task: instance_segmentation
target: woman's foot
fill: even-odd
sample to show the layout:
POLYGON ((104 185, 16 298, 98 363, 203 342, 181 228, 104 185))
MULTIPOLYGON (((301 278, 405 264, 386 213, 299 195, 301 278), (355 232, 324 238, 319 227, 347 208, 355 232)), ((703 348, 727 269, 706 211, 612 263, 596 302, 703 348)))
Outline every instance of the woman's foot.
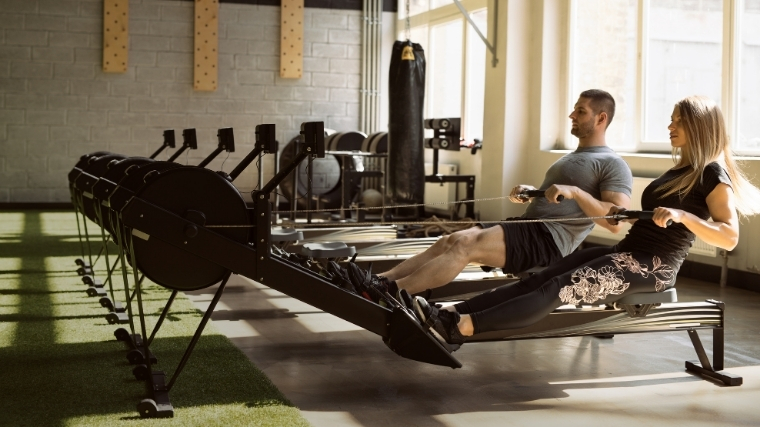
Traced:
POLYGON ((458 327, 460 317, 459 313, 446 310, 440 310, 427 302, 423 297, 415 297, 413 303, 417 315, 420 321, 431 330, 438 339, 452 345, 460 345, 465 342, 465 338, 461 333, 458 327))

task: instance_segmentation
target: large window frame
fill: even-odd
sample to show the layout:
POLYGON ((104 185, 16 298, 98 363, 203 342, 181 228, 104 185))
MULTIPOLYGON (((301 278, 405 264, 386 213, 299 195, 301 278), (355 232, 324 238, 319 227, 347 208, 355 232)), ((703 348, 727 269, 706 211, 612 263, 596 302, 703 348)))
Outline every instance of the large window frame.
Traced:
MULTIPOLYGON (((744 0, 722 0, 723 30, 721 45, 721 106, 734 150, 737 154, 755 157, 760 156, 760 148, 755 149, 737 146, 740 128, 739 111, 739 98, 740 78, 752 78, 748 76, 740 76, 741 64, 741 40, 742 11, 744 7, 744 0)), ((651 0, 638 0, 637 27, 638 57, 636 83, 636 122, 634 128, 635 153, 657 153, 672 152, 668 141, 646 140, 645 135, 645 127, 646 107, 645 98, 649 89, 647 79, 647 61, 649 57, 648 35, 651 0)), ((570 0, 569 15, 569 24, 567 28, 567 59, 568 68, 566 84, 567 108, 571 111, 577 95, 573 91, 573 77, 579 61, 575 54, 574 41, 577 22, 577 5, 581 0, 570 0)), ((572 139, 570 132, 570 126, 566 123, 564 131, 565 148, 571 148, 572 139)))
MULTIPOLYGON (((429 44, 432 37, 431 28, 456 21, 461 21, 462 29, 462 50, 459 117, 461 118, 462 137, 468 141, 482 138, 482 123, 472 124, 468 117, 468 112, 474 110, 469 103, 476 102, 483 103, 484 93, 479 97, 473 96, 468 67, 471 43, 484 43, 469 29, 470 25, 455 4, 451 3, 432 8, 419 7, 412 9, 409 18, 409 25, 412 32, 424 29, 428 33, 424 43, 429 44), (474 36, 475 40, 471 40, 474 36)), ((433 67, 427 66, 426 91, 424 113, 425 118, 437 118, 432 116, 432 103, 428 101, 434 96, 432 90, 435 79, 433 67)), ((488 8, 488 0, 460 0, 460 2, 470 15, 488 8)), ((397 33, 399 41, 406 39, 406 17, 403 2, 399 2, 399 18, 397 22, 397 33)), ((426 53, 430 51, 428 45, 422 46, 426 53)), ((482 82, 486 76, 479 76, 482 82)))

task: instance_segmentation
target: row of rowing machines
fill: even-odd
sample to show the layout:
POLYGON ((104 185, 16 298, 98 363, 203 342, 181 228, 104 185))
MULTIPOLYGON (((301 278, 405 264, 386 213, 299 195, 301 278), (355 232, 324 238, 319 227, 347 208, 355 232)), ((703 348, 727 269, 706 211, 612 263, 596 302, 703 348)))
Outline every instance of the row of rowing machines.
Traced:
MULTIPOLYGON (((283 250, 276 244, 271 227, 271 193, 304 160, 324 156, 324 128, 321 122, 302 123, 299 154, 267 183, 252 193, 252 206, 248 206, 232 183, 236 175, 214 172, 204 168, 149 162, 152 167, 141 165, 125 174, 119 182, 110 181, 111 190, 102 198, 91 193, 100 213, 94 215, 119 247, 123 272, 131 264, 141 337, 148 336, 140 292, 141 274, 174 292, 160 316, 149 339, 138 340, 134 330, 125 338, 144 362, 136 367, 148 386, 149 397, 137 404, 141 416, 173 416, 169 392, 182 370, 232 274, 242 275, 357 325, 380 336, 390 349, 405 358, 453 368, 461 367, 461 363, 451 354, 454 349, 434 338, 409 310, 389 295, 382 297, 384 304, 378 304, 337 285, 319 270, 304 264, 303 258, 283 250), (219 283, 218 288, 170 381, 162 371, 154 370, 155 359, 150 352, 150 345, 177 292, 202 289, 219 283), (140 175, 141 186, 127 185, 136 180, 135 175, 140 175)), ((541 321, 527 328, 478 334, 467 340, 473 342, 539 338, 687 330, 699 357, 699 362, 686 362, 687 370, 711 377, 728 385, 740 385, 742 379, 723 371, 724 304, 711 300, 701 303, 675 303, 675 289, 664 292, 632 295, 606 306, 561 307, 541 321), (712 365, 697 336, 699 328, 714 331, 712 365)), ((259 125, 255 150, 234 170, 238 173, 254 158, 272 149, 268 135, 274 135, 273 125, 259 125)), ((330 259, 351 256, 344 246, 335 248, 321 247, 312 256, 330 259)), ((78 186, 71 191, 82 204, 87 198, 78 186)), ((86 167, 79 169, 79 175, 88 173, 86 167)), ((127 298, 127 312, 131 311, 131 300, 127 298)), ((130 292, 125 284, 125 297, 130 292)))

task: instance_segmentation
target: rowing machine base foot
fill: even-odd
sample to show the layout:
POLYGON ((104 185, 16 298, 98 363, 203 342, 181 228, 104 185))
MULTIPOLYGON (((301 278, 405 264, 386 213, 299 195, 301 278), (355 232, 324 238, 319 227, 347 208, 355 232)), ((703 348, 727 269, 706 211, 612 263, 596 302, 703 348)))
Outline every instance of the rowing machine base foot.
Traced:
POLYGON ((450 350, 446 348, 421 325, 417 319, 404 309, 395 306, 392 314, 388 338, 384 340, 387 346, 396 353, 405 358, 427 363, 454 368, 461 368, 461 363, 450 354, 450 350))
POLYGON ((707 376, 720 382, 727 386, 739 386, 743 384, 743 378, 725 371, 714 371, 703 368, 700 362, 696 361, 686 361, 685 366, 686 370, 695 374, 707 376))

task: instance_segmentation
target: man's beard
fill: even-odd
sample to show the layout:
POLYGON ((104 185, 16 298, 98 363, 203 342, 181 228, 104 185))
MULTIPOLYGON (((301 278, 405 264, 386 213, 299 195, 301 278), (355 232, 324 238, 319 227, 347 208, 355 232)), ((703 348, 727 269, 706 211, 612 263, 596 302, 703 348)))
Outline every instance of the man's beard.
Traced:
POLYGON ((592 133, 594 125, 593 121, 589 121, 584 123, 579 123, 575 129, 571 128, 571 134, 579 138, 579 139, 584 138, 588 136, 592 133))

